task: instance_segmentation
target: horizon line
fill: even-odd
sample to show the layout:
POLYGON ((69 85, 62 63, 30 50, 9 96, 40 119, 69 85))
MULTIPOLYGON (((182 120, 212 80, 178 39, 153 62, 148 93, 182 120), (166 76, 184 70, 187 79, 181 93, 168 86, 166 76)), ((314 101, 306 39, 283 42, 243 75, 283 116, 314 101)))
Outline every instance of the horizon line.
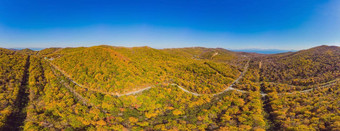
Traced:
POLYGON ((212 48, 221 48, 229 50, 233 50, 237 51, 242 50, 256 50, 260 51, 267 50, 287 51, 295 51, 309 49, 314 47, 323 46, 335 46, 339 47, 339 45, 327 44, 321 44, 316 46, 312 46, 308 48, 300 49, 289 49, 271 48, 253 48, 255 47, 247 48, 233 48, 217 47, 213 47, 197 46, 193 46, 173 47, 169 47, 157 48, 150 46, 145 45, 141 46, 129 46, 113 45, 103 44, 99 44, 99 45, 81 46, 59 46, 61 47, 56 46, 44 47, 2 47, 0 48, 13 49, 39 49, 56 48, 69 48, 86 47, 101 46, 103 45, 108 46, 125 47, 148 47, 156 49, 163 49, 180 48, 191 48, 195 47, 212 48))

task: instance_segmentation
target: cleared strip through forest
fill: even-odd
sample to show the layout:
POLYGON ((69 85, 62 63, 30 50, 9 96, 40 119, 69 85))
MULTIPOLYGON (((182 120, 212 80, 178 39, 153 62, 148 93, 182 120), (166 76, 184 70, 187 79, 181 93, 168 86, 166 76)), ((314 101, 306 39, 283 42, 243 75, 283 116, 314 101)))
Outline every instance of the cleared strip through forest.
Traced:
POLYGON ((19 88, 19 91, 17 95, 16 99, 14 103, 15 105, 14 109, 7 119, 5 125, 1 130, 13 131, 22 130, 21 127, 23 125, 27 115, 27 112, 25 112, 24 108, 26 108, 27 104, 29 101, 28 94, 29 96, 28 89, 29 70, 30 64, 30 56, 27 56, 27 57, 24 69, 24 74, 22 79, 21 84, 19 88))

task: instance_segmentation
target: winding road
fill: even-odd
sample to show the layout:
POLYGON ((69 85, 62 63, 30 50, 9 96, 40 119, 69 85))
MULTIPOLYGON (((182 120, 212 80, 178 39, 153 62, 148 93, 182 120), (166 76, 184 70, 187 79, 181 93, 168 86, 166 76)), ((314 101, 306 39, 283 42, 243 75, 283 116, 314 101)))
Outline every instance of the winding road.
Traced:
MULTIPOLYGON (((59 80, 59 83, 63 85, 64 85, 64 87, 68 89, 76 98, 76 100, 77 98, 79 102, 80 100, 81 104, 82 104, 89 107, 93 107, 102 111, 103 112, 107 113, 107 111, 97 106, 96 106, 92 103, 88 101, 88 100, 78 93, 63 80, 59 80)), ((55 76, 58 76, 54 69, 52 67, 51 69, 52 71, 55 76)))
MULTIPOLYGON (((71 78, 68 74, 57 66, 53 64, 53 63, 48 60, 47 60, 49 64, 53 66, 52 67, 60 72, 68 79, 72 82, 78 86, 87 90, 88 90, 104 94, 119 97, 123 96, 134 95, 150 89, 155 86, 148 86, 148 87, 122 94, 117 93, 113 93, 105 92, 94 89, 88 88, 83 85, 78 83, 71 78)), ((171 85, 176 86, 182 90, 183 91, 187 93, 191 94, 195 96, 209 95, 216 96, 214 95, 219 95, 223 93, 228 91, 233 90, 239 91, 245 93, 246 91, 241 90, 233 88, 234 85, 239 82, 239 81, 244 75, 247 71, 249 66, 250 59, 248 59, 247 63, 246 63, 243 71, 237 79, 233 81, 233 83, 228 87, 224 90, 220 92, 213 94, 201 94, 189 91, 182 87, 174 83, 170 84, 171 85)))
POLYGON ((139 90, 128 92, 123 94, 115 93, 111 93, 98 90, 90 88, 88 88, 85 86, 76 82, 72 79, 70 75, 69 75, 64 71, 57 66, 53 64, 53 63, 48 60, 47 60, 53 68, 57 70, 73 83, 80 87, 85 89, 91 91, 97 92, 102 94, 115 96, 119 97, 123 96, 134 95, 142 92, 146 90, 148 90, 155 86, 156 85, 146 87, 139 90))
POLYGON ((193 95, 196 96, 209 95, 214 96, 219 95, 231 90, 235 90, 243 93, 247 92, 245 91, 233 88, 234 85, 239 82, 240 78, 241 80, 244 75, 248 70, 250 59, 248 59, 248 60, 244 67, 243 71, 240 75, 236 80, 234 80, 232 84, 222 91, 214 94, 200 94, 192 92, 178 85, 173 83, 174 84, 169 84, 175 86, 176 86, 185 92, 193 95))
MULTIPOLYGON (((60 72, 68 79, 72 82, 78 86, 87 90, 88 90, 100 93, 117 97, 125 96, 134 95, 141 93, 144 91, 148 90, 156 86, 157 85, 150 86, 134 91, 129 92, 122 94, 116 93, 112 93, 96 90, 97 89, 88 88, 85 86, 76 82, 64 71, 54 64, 48 60, 46 60, 54 68, 60 72)), ((201 94, 193 92, 190 91, 184 88, 179 85, 174 83, 173 83, 169 85, 176 86, 183 91, 187 93, 191 94, 195 96, 199 96, 206 95, 214 96, 222 94, 228 91, 234 90, 243 93, 249 93, 249 91, 233 88, 234 85, 239 82, 240 78, 241 80, 245 74, 248 70, 250 59, 250 57, 245 65, 243 71, 240 75, 236 80, 234 80, 232 84, 222 91, 214 94, 201 94)), ((338 79, 335 79, 335 80, 322 84, 313 88, 300 91, 288 92, 282 93, 278 93, 279 95, 286 94, 292 94, 295 92, 305 93, 308 92, 312 91, 317 88, 323 88, 328 87, 332 85, 336 84, 338 79)), ((264 97, 269 94, 261 92, 261 96, 264 97)), ((77 97, 79 95, 78 93, 77 97)))
MULTIPOLYGON (((333 80, 328 82, 319 84, 317 85, 313 85, 314 87, 309 89, 305 89, 300 91, 286 92, 282 93, 278 93, 278 95, 291 94, 298 92, 303 93, 307 93, 312 91, 316 89, 326 88, 327 87, 337 84, 338 81, 340 81, 340 78, 337 78, 333 80)), ((261 94, 263 97, 269 94, 261 92, 261 94)), ((277 84, 278 83, 272 82, 269 83, 273 83, 277 84)), ((288 85, 291 86, 296 86, 294 85, 288 85)), ((301 85, 300 87, 302 87, 301 85)))

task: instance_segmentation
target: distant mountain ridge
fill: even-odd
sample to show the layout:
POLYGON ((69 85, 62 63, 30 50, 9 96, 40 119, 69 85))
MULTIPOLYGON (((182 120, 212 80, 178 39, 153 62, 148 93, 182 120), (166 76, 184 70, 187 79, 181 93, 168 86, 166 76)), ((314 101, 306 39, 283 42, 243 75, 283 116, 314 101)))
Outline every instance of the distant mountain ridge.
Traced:
POLYGON ((16 51, 19 50, 29 49, 35 51, 39 51, 44 49, 46 48, 7 48, 7 49, 16 51))
MULTIPOLYGON (((236 49, 219 48, 215 48, 197 47, 185 47, 181 48, 164 48, 160 50, 175 49, 196 49, 207 50, 211 49, 222 50, 234 52, 241 52, 250 53, 267 54, 276 54, 289 52, 293 52, 302 51, 300 50, 293 50, 275 49, 262 49, 254 48, 236 49)), ((20 50, 29 49, 35 51, 40 51, 49 48, 4 48, 6 49, 16 51, 20 50)), ((329 48, 338 47, 336 46, 320 45, 322 46, 318 46, 309 48, 310 49, 321 47, 325 47, 329 48)), ((109 45, 101 45, 104 46, 111 46, 109 45)), ((50 47, 53 48, 55 47, 50 47)), ((69 47, 64 47, 67 48, 69 47)), ((307 50, 309 49, 304 49, 307 50)), ((147 47, 146 45, 145 47, 147 47)), ((58 48, 60 48, 59 46, 58 48)))
POLYGON ((237 49, 233 50, 235 49, 230 49, 231 51, 240 52, 254 53, 265 54, 275 54, 282 53, 291 52, 295 52, 298 50, 288 50, 272 49, 237 49))

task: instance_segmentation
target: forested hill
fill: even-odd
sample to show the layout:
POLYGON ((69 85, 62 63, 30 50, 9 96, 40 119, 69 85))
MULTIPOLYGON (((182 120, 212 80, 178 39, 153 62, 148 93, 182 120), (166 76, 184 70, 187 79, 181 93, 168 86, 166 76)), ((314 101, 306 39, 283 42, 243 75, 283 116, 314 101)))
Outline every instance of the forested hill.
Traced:
POLYGON ((263 57, 256 59, 257 61, 261 62, 261 80, 266 81, 284 83, 303 86, 330 81, 340 76, 340 47, 334 46, 321 46, 313 48, 292 53, 287 53, 271 55, 263 57))
POLYGON ((189 48, 155 49, 148 47, 120 47, 101 45, 101 46, 69 48, 49 48, 39 51, 34 51, 29 49, 19 50, 9 50, 0 48, 0 130, 254 130, 258 131, 269 130, 340 130, 340 106, 339 102, 340 82, 340 48, 335 46, 321 46, 301 51, 267 55, 254 53, 234 52, 219 48, 209 48, 197 47, 189 48))
POLYGON ((49 59, 49 61, 67 73, 73 79, 85 86, 97 90, 108 92, 114 92, 121 93, 142 88, 160 83, 172 83, 174 82, 189 88, 194 92, 203 93, 215 93, 223 90, 226 86, 230 85, 233 80, 237 78, 247 60, 244 56, 239 55, 236 53, 221 49, 191 48, 158 50, 148 47, 135 47, 131 48, 107 46, 95 46, 93 47, 67 48, 55 50, 52 49, 42 50, 43 56, 49 59))
POLYGON ((0 48, 0 54, 3 55, 9 55, 14 53, 14 51, 3 48, 0 48))

